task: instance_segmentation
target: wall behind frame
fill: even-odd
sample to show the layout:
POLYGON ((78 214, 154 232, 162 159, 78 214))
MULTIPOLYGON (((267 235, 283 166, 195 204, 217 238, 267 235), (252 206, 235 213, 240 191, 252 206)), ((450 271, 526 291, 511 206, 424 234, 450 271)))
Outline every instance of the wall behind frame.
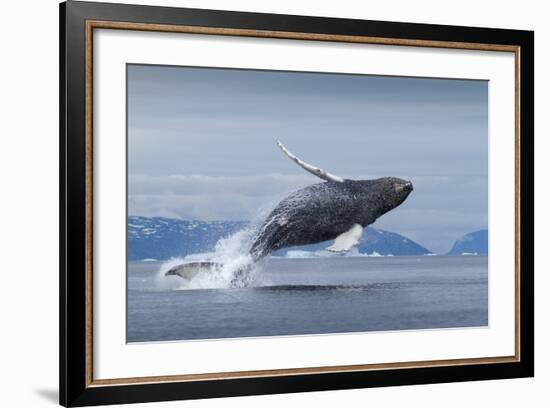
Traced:
MULTIPOLYGON (((14 407, 38 407, 57 406, 58 359, 58 104, 58 1, 30 0, 24 2, 4 2, 0 7, 2 15, 7 17, 0 27, 3 54, 0 66, 0 104, 1 108, 0 133, 1 226, 0 245, 2 249, 0 307, 3 325, 0 340, 0 381, 7 385, 0 395, 0 405, 14 407)), ((536 260, 536 377, 532 379, 492 381, 284 395, 132 405, 136 407, 196 407, 207 408, 301 407, 306 406, 331 407, 344 404, 351 407, 375 406, 463 407, 467 406, 544 407, 548 400, 547 385, 550 381, 550 351, 545 345, 550 344, 550 331, 545 314, 550 308, 550 298, 546 293, 550 284, 550 262, 545 256, 545 231, 550 230, 550 217, 544 209, 550 207, 550 193, 544 175, 550 174, 550 162, 546 157, 550 152, 550 125, 545 112, 549 106, 550 79, 540 74, 536 79, 535 123, 536 141, 536 260)), ((550 56, 546 49, 550 41, 550 28, 546 23, 544 3, 532 0, 516 1, 481 1, 463 0, 460 4, 428 0, 424 1, 362 2, 343 0, 336 2, 269 0, 261 2, 250 0, 145 0, 121 2, 190 7, 412 22, 525 29, 535 30, 536 73, 550 72, 550 56)))

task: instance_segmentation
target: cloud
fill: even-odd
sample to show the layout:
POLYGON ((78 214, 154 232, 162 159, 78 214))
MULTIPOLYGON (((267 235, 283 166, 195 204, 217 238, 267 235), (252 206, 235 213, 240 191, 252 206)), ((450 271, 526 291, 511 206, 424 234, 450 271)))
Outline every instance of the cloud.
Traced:
POLYGON ((305 173, 301 175, 272 174, 247 176, 219 176, 197 175, 177 175, 161 176, 133 175, 129 177, 129 194, 142 194, 159 193, 171 195, 215 195, 219 196, 230 194, 252 197, 278 194, 294 190, 321 180, 305 173))
POLYGON ((270 208, 286 195, 291 192, 316 182, 315 177, 306 175, 297 175, 267 174, 268 175, 241 176, 174 175, 164 176, 133 175, 129 177, 129 212, 134 215, 153 216, 170 216, 185 219, 220 220, 249 220, 257 216, 259 209, 270 208))
POLYGON ((128 198, 130 214, 209 220, 245 220, 263 215, 289 192, 320 181, 299 169, 284 156, 274 142, 280 138, 294 154, 341 177, 360 179, 394 176, 414 181, 415 190, 402 206, 380 218, 375 226, 404 234, 434 251, 445 252, 462 234, 487 227, 488 175, 488 87, 485 81, 450 80, 350 75, 297 73, 196 68, 133 66, 128 70, 128 198))
MULTIPOLYGON (((291 192, 320 181, 308 174, 270 174, 247 176, 174 175, 164 176, 132 175, 129 179, 129 213, 133 215, 170 217, 184 219, 217 220, 251 220, 264 217, 278 202, 291 192)), ((415 191, 399 208, 381 217, 373 226, 404 234, 436 252, 446 252, 454 240, 467 233, 487 226, 487 201, 482 199, 471 200, 471 197, 482 197, 487 191, 485 177, 412 176, 415 191)), ((373 177, 367 175, 356 177, 360 179, 368 179, 373 177)))

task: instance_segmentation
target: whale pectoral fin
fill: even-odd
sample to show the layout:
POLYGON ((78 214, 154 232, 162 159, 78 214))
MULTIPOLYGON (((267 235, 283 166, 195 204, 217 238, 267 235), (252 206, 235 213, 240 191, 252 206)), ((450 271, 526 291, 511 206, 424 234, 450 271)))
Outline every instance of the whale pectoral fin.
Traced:
POLYGON ((352 228, 338 236, 330 247, 325 249, 332 252, 343 252, 348 251, 356 245, 359 241, 362 235, 363 230, 362 226, 358 224, 353 224, 352 228))
POLYGON ((290 152, 280 141, 276 141, 281 150, 293 161, 301 167, 312 174, 322 179, 327 181, 340 182, 340 183, 344 182, 344 179, 338 176, 332 174, 318 167, 312 165, 303 161, 290 152))

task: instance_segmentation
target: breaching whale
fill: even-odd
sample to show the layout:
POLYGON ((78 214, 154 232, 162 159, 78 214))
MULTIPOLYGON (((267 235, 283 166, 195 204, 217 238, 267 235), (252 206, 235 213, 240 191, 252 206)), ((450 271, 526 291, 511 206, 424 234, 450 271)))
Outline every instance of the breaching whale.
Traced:
MULTIPOLYGON (((270 213, 258 231, 250 249, 251 258, 256 261, 280 249, 294 246, 312 244, 331 240, 335 242, 325 249, 335 252, 348 251, 359 242, 364 228, 376 221, 379 217, 402 204, 413 190, 412 182, 394 177, 388 177, 366 180, 352 180, 342 178, 305 162, 297 157, 278 141, 278 145, 289 158, 305 170, 324 180, 324 182, 308 186, 292 193, 281 201, 270 213)), ((203 261, 186 263, 171 268, 165 275, 177 275, 186 279, 191 279, 206 268, 220 268, 221 263, 203 261)))

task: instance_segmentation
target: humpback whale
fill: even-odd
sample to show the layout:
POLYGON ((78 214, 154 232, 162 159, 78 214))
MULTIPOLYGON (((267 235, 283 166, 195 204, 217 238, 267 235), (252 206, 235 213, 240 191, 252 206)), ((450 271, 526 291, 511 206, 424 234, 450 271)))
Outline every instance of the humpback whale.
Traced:
MULTIPOLYGON (((312 244, 331 240, 335 242, 325 249, 335 252, 348 251, 359 242, 364 228, 373 223, 381 216, 402 204, 413 190, 413 184, 409 181, 394 177, 387 177, 365 180, 351 180, 334 175, 316 166, 307 163, 290 152, 279 140, 278 145, 285 155, 305 170, 325 181, 308 186, 292 193, 277 204, 259 229, 250 249, 252 260, 257 261, 280 249, 294 246, 312 244)), ((214 262, 203 261, 182 264, 170 269, 165 275, 176 275, 190 280, 206 267, 220 268, 221 264, 214 262)))

